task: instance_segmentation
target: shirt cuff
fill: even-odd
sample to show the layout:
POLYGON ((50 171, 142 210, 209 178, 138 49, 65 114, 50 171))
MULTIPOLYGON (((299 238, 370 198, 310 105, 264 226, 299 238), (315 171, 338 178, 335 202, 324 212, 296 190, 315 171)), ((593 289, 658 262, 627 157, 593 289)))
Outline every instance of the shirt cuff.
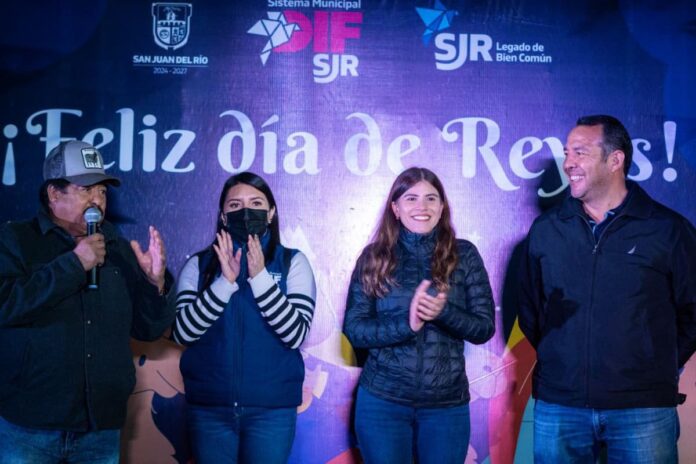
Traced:
POLYGON ((232 294, 236 292, 240 288, 236 282, 230 283, 222 274, 211 284, 210 288, 211 292, 219 299, 225 302, 229 301, 232 294))
POLYGON ((274 279, 265 267, 255 277, 247 279, 251 287, 252 292, 255 297, 261 295, 267 291, 276 283, 274 279))

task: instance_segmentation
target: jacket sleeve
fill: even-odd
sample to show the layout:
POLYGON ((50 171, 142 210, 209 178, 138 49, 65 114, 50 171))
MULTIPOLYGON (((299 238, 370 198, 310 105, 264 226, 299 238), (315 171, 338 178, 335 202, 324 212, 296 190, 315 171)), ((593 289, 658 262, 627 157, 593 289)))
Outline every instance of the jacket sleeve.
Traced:
POLYGON ((6 224, 0 230, 0 327, 24 325, 34 322, 44 313, 53 309, 60 301, 77 292, 86 284, 86 274, 77 256, 71 251, 64 253, 35 269, 22 258, 22 247, 14 229, 6 224))
POLYGON ((696 229, 686 219, 682 219, 681 230, 672 253, 672 281, 674 298, 677 309, 678 355, 679 368, 683 367, 696 350, 696 229))
POLYGON ((459 247, 459 258, 462 262, 457 265, 462 266, 465 271, 464 281, 457 285, 463 285, 464 301, 455 301, 449 300, 438 317, 432 322, 457 338, 477 344, 485 343, 492 337, 495 331, 493 298, 488 275, 482 260, 477 250, 471 243, 462 241, 459 247))
POLYGON ((152 341, 158 339, 171 326, 174 316, 174 307, 173 303, 174 291, 174 280, 168 270, 165 275, 164 293, 160 295, 157 287, 151 284, 140 267, 129 243, 124 238, 118 238, 118 245, 130 268, 130 276, 129 287, 131 291, 133 306, 133 316, 131 328, 131 336, 137 340, 146 341, 152 341))
POLYGON ((411 330, 408 321, 408 307, 388 315, 378 315, 376 309, 377 298, 368 295, 364 292, 359 277, 358 265, 353 273, 348 292, 343 328, 344 333, 354 348, 379 348, 402 343, 414 337, 416 333, 411 330))
POLYGON ((287 295, 283 294, 279 287, 270 274, 265 268, 254 277, 248 279, 253 294, 262 316, 275 333, 287 347, 294 349, 299 348, 309 332, 315 306, 316 288, 312 270, 307 259, 301 252, 297 252, 292 259, 287 279, 287 295))
POLYGON ((521 256, 520 265, 517 271, 519 280, 518 293, 518 323, 520 328, 532 346, 536 349, 541 337, 540 320, 540 316, 542 308, 542 288, 541 273, 538 260, 531 252, 531 242, 533 237, 534 225, 523 243, 521 256))
POLYGON ((199 266, 199 259, 197 255, 190 258, 184 266, 180 274, 177 286, 176 307, 176 316, 172 328, 172 337, 175 342, 181 345, 192 345, 219 319, 231 297, 239 288, 237 283, 231 283, 222 275, 216 278, 209 287, 198 293, 199 266))

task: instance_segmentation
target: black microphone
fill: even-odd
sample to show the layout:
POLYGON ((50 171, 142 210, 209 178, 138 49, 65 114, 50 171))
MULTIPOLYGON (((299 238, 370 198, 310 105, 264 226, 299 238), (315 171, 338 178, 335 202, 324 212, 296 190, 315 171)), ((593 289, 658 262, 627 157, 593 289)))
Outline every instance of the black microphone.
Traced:
MULTIPOLYGON (((93 206, 85 210, 83 217, 87 225, 87 235, 90 236, 96 233, 98 224, 102 219, 102 211, 97 207, 93 206)), ((98 289, 98 269, 95 265, 90 271, 88 289, 98 289)))

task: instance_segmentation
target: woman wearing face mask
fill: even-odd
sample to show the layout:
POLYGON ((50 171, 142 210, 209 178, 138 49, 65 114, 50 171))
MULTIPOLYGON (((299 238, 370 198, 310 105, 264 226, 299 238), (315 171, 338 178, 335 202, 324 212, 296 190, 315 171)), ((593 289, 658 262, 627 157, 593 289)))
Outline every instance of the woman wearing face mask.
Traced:
POLYGON ((308 261, 301 252, 283 247, 280 242, 277 206, 270 188, 259 176, 248 172, 229 177, 220 194, 216 238, 209 247, 191 257, 182 269, 178 285, 177 313, 172 336, 177 343, 187 346, 180 363, 186 391, 187 415, 194 454, 197 463, 285 463, 289 456, 295 431, 296 409, 301 403, 304 364, 298 348, 309 332, 315 301, 315 283, 308 261))
POLYGON ((476 249, 470 242, 456 239, 443 186, 435 174, 425 168, 410 168, 399 175, 393 184, 372 243, 365 248, 358 260, 350 283, 343 329, 354 348, 368 348, 368 357, 360 377, 357 400, 355 426, 360 450, 366 464, 390 464, 411 463, 414 453, 419 463, 460 464, 465 461, 470 433, 468 380, 465 372, 464 341, 480 344, 490 339, 494 333, 493 302, 487 273, 476 249))

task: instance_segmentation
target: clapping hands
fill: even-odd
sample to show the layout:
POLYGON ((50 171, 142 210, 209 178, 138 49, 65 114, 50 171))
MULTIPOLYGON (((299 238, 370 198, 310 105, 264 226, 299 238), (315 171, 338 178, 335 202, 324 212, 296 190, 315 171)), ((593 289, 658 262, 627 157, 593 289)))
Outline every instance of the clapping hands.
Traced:
POLYGON ((249 277, 253 278, 265 268, 265 259, 259 237, 256 235, 249 235, 247 256, 249 277))
MULTIPOLYGON (((231 283, 234 283, 239 275, 240 272, 242 248, 238 249, 236 253, 233 250, 233 245, 231 237, 227 231, 221 230, 216 235, 218 241, 212 245, 217 255, 220 262, 222 275, 231 283)), ((265 260, 260 240, 256 235, 253 236, 249 235, 247 245, 247 263, 249 276, 253 278, 265 268, 265 260)))
POLYGON ((434 320, 442 312, 447 300, 447 296, 445 292, 440 292, 435 296, 426 293, 432 282, 428 280, 423 280, 416 289, 409 308, 409 325, 414 332, 418 331, 424 326, 425 322, 434 320))
POLYGON ((234 254, 232 240, 228 232, 223 229, 216 234, 217 243, 212 244, 220 263, 222 275, 231 283, 235 283, 240 271, 241 256, 242 250, 238 249, 234 254))

